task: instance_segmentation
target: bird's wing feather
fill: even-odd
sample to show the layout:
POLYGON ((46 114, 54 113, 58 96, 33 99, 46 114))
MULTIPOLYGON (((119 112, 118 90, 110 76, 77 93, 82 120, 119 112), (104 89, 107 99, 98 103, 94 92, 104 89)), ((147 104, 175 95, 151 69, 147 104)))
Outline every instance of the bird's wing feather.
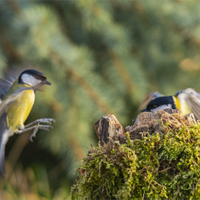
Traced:
POLYGON ((0 79, 0 98, 1 100, 3 96, 8 92, 10 88, 13 83, 13 82, 10 81, 5 79, 0 79))
POLYGON ((143 110, 145 107, 146 109, 146 107, 150 101, 156 98, 163 96, 163 95, 156 91, 152 92, 151 93, 146 95, 145 99, 140 105, 138 109, 139 110, 143 110))
POLYGON ((182 91, 182 93, 186 94, 186 95, 185 99, 187 104, 191 110, 191 111, 194 115, 196 119, 200 119, 200 93, 199 93, 194 90, 190 88, 188 88, 182 91))
POLYGON ((18 77, 19 75, 25 68, 17 68, 13 69, 8 69, 5 71, 3 76, 4 76, 3 80, 1 77, 0 80, 0 98, 1 100, 3 96, 7 93, 14 82, 18 77))

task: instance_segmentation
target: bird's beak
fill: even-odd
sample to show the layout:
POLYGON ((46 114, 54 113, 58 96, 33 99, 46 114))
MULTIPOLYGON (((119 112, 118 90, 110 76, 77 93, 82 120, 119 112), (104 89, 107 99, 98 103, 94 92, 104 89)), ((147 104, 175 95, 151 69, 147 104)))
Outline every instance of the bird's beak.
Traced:
POLYGON ((48 81, 46 80, 45 79, 44 84, 49 85, 53 85, 48 81))

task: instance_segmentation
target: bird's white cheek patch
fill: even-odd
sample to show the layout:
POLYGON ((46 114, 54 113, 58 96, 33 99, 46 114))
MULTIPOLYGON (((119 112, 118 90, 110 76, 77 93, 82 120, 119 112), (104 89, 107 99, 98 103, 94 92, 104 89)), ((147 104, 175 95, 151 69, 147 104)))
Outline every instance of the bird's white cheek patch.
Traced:
POLYGON ((151 110, 151 111, 155 112, 154 111, 162 110, 170 108, 172 108, 172 105, 170 104, 166 104, 168 105, 162 105, 156 108, 151 110))
POLYGON ((42 81, 37 79, 33 76, 28 74, 23 74, 21 78, 24 83, 30 85, 31 86, 35 86, 41 82, 42 81))

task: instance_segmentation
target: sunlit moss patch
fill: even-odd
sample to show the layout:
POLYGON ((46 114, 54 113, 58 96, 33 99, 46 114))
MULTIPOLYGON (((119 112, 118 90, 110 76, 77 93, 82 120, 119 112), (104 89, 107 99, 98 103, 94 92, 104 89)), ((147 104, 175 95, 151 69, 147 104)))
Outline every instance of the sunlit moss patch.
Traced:
POLYGON ((127 144, 121 144, 113 141, 112 144, 95 147, 91 147, 86 157, 82 161, 82 165, 77 169, 78 177, 73 186, 71 191, 72 199, 111 199, 150 198, 200 198, 200 125, 199 123, 187 125, 185 124, 176 129, 172 129, 170 123, 170 122, 163 125, 164 131, 162 133, 152 134, 153 135, 147 134, 147 137, 143 137, 134 141, 130 140, 129 134, 127 134, 127 144))

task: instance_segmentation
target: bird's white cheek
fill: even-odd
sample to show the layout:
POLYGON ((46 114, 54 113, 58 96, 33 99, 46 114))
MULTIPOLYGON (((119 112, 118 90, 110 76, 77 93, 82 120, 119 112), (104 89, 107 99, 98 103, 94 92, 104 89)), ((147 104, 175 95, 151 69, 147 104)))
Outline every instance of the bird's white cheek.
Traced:
POLYGON ((162 105, 156 108, 151 110, 153 112, 160 110, 169 109, 167 108, 172 108, 172 105, 170 104, 166 105, 162 105))
POLYGON ((42 81, 35 78, 35 77, 29 74, 23 74, 21 78, 24 83, 30 85, 31 86, 35 86, 41 82, 42 81))

